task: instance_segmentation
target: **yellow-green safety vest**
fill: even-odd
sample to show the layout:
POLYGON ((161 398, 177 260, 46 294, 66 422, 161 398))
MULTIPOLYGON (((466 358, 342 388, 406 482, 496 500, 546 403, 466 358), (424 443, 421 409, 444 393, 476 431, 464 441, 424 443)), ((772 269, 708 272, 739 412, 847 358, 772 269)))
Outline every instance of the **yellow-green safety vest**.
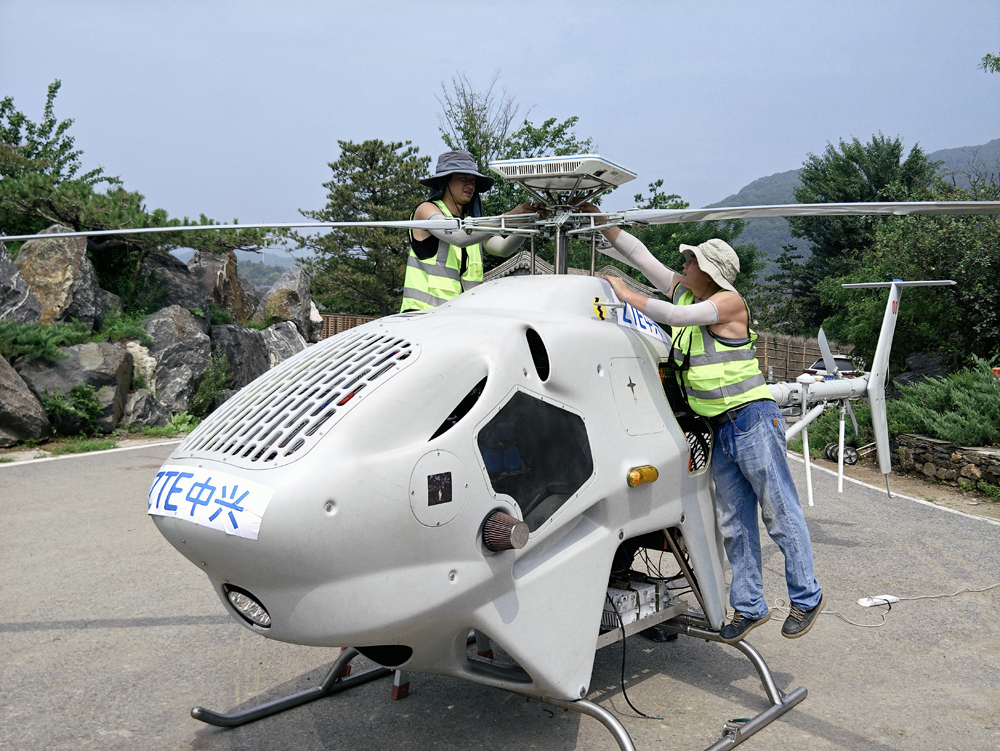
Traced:
MULTIPOLYGON (((457 247, 440 240, 436 255, 422 261, 411 248, 407 261, 401 310, 428 309, 436 307, 481 284, 483 280, 482 252, 478 243, 464 248, 457 247), (466 272, 461 273, 463 251, 467 256, 466 272)), ((446 217, 453 218, 444 201, 437 200, 433 202, 446 217)))
MULTIPOLYGON (((748 326, 749 340, 745 345, 729 346, 717 341, 710 333, 707 326, 672 327, 673 348, 670 355, 678 371, 677 375, 691 407, 698 415, 713 417, 747 402, 773 397, 760 370, 756 355, 757 334, 748 326)), ((675 303, 679 305, 693 304, 695 297, 691 290, 686 290, 675 303)))

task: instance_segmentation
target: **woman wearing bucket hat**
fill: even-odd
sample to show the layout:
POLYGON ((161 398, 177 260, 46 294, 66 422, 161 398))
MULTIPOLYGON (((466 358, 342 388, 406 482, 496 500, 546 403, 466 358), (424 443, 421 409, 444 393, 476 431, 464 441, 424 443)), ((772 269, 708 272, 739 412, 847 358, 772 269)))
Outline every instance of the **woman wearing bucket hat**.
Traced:
MULTIPOLYGON (((781 631, 786 638, 803 637, 812 627, 826 600, 814 575, 810 536, 787 462, 784 420, 759 369, 754 346, 757 336, 749 326, 749 308, 733 285, 740 268, 737 253, 725 242, 716 238, 696 246, 680 244, 685 260, 680 274, 659 263, 638 239, 616 227, 603 231, 612 246, 607 254, 641 271, 670 301, 655 300, 631 291, 620 278, 607 277, 617 296, 650 318, 672 327, 671 366, 676 372, 682 396, 692 411, 709 419, 714 431, 713 473, 716 489, 716 515, 733 575, 729 598, 735 617, 721 629, 722 640, 731 644, 771 618, 763 593, 758 505, 767 531, 784 555, 786 580, 791 607, 781 631)), ((583 204, 580 210, 600 213, 592 204, 583 204)))
MULTIPOLYGON (((524 241, 524 235, 511 235, 505 238, 486 232, 463 232, 413 229, 410 234, 411 246, 404 283, 401 311, 435 308, 483 281, 482 248, 492 254, 504 257, 511 255, 524 241)), ((493 179, 479 173, 474 159, 468 151, 453 151, 440 154, 434 176, 419 181, 431 189, 428 198, 417 207, 412 218, 420 220, 439 218, 460 218, 483 215, 480 194, 489 190, 495 184, 493 179)), ((513 208, 507 215, 532 213, 538 210, 530 204, 525 203, 513 208)))

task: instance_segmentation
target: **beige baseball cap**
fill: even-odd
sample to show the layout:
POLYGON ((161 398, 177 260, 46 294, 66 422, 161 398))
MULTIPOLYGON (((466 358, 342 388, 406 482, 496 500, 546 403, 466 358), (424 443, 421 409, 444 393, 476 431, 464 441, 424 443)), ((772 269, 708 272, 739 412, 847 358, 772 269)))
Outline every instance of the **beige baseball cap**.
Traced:
POLYGON ((738 256, 731 246, 721 239, 711 239, 697 246, 682 244, 678 247, 688 261, 693 255, 697 260, 700 268, 724 289, 736 291, 733 283, 740 270, 740 264, 738 256))

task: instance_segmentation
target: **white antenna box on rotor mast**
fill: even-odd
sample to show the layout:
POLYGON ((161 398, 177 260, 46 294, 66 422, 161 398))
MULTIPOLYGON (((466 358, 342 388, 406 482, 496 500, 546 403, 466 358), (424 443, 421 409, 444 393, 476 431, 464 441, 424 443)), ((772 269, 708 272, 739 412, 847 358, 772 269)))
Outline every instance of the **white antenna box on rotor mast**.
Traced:
MULTIPOLYGON (((612 189, 636 178, 636 173, 593 154, 506 160, 489 163, 489 169, 507 180, 523 187, 531 193, 541 198, 543 193, 571 193, 575 199, 586 193, 592 195, 612 189)), ((583 195, 585 199, 591 196, 583 195)))
MULTIPOLYGON (((506 180, 519 186, 553 213, 548 223, 555 245, 555 274, 567 274, 567 232, 580 231, 581 222, 572 218, 579 205, 636 178, 637 174, 596 154, 583 154, 549 157, 503 160, 490 163, 488 168, 506 180)), ((592 233, 591 248, 591 274, 594 270, 597 238, 596 233, 592 233)))

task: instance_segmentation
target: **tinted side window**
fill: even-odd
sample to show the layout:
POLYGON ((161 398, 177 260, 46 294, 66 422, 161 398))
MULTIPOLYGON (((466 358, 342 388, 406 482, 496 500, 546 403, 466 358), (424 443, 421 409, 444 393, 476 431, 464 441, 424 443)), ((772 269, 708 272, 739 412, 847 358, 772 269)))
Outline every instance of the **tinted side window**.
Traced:
POLYGON ((595 469, 583 419, 577 415, 522 392, 517 392, 491 421, 479 432, 478 445, 493 490, 512 496, 520 507, 524 518, 531 531, 535 531, 582 486, 595 469))

